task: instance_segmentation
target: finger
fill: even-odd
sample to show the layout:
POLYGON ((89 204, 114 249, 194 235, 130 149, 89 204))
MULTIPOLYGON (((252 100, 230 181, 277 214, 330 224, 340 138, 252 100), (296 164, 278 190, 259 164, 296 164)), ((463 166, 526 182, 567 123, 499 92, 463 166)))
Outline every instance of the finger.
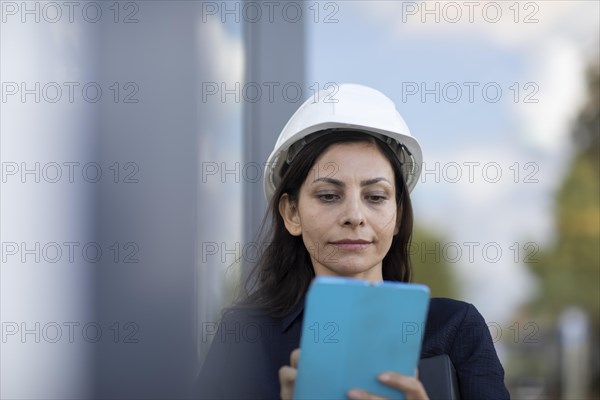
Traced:
POLYGON ((421 382, 417 378, 404 375, 394 372, 387 372, 379 375, 378 379, 386 385, 397 389, 401 391, 405 394, 406 400, 427 400, 428 398, 427 394, 421 382))
POLYGON ((348 398, 354 400, 386 400, 386 398, 379 396, 363 390, 357 389, 353 389, 347 392, 347 394, 348 398))
POLYGON ((294 350, 291 352, 290 363, 291 367, 296 368, 297 368, 300 355, 300 349, 298 348, 294 350))
POLYGON ((280 393, 281 399, 292 399, 293 391, 297 373, 296 369, 288 366, 284 366, 279 369, 280 393))
POLYGON ((280 383, 283 385, 293 383, 295 382, 297 371, 296 369, 288 366, 284 366, 279 369, 279 375, 280 383))

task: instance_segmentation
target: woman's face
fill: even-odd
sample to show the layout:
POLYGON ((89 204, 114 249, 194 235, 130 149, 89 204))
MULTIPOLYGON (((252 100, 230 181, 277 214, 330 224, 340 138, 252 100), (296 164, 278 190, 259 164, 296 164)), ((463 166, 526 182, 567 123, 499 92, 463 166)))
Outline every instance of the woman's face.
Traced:
POLYGON ((316 275, 329 275, 359 278, 374 281, 382 281, 382 261, 390 248, 393 237, 397 232, 397 214, 394 172, 390 163, 374 143, 343 143, 332 145, 319 157, 301 186, 297 202, 293 203, 287 195, 282 196, 279 209, 289 233, 295 236, 301 236, 310 255, 316 275))

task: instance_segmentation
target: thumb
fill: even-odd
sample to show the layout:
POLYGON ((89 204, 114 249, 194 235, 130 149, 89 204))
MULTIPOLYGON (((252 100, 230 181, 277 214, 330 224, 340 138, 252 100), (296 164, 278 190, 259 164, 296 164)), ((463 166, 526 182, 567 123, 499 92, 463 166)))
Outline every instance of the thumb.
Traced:
POLYGON ((298 348, 291 353, 290 362, 290 364, 292 368, 297 368, 298 366, 299 359, 300 355, 300 349, 298 348))

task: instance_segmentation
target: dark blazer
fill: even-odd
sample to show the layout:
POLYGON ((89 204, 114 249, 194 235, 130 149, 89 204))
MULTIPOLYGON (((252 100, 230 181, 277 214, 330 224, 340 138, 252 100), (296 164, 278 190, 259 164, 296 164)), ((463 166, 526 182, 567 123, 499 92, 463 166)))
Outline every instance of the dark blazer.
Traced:
MULTIPOLYGON (((275 319, 254 311, 235 309, 225 314, 219 325, 197 382, 197 388, 200 398, 221 399, 253 398, 258 399, 280 399, 280 388, 278 374, 279 367, 290 364, 290 352, 299 347, 302 328, 302 316, 304 305, 303 299, 290 315, 280 319, 275 319)), ((509 394, 504 384, 504 371, 499 361, 487 326, 483 318, 473 305, 452 299, 435 298, 431 299, 422 348, 421 359, 443 354, 449 356, 456 370, 459 390, 462 400, 478 400, 509 399, 509 394)), ((203 338, 207 338, 209 332, 203 330, 203 338)))

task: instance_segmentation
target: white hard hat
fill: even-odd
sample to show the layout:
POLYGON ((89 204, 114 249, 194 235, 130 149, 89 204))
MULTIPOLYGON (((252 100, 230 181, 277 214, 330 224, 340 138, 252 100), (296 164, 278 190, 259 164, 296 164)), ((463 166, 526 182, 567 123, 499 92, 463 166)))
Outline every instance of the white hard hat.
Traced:
POLYGON ((273 150, 268 159, 264 173, 264 189, 266 198, 269 201, 281 179, 280 173, 284 164, 299 151, 305 143, 304 138, 313 133, 326 130, 334 135, 338 129, 357 130, 376 137, 387 143, 395 153, 402 164, 402 171, 409 193, 417 183, 420 174, 422 158, 421 148, 416 139, 412 137, 406 123, 396 109, 394 103, 382 93, 369 87, 357 84, 339 84, 320 91, 304 102, 289 120, 281 132, 273 150), (289 148, 296 143, 291 153, 289 148))

